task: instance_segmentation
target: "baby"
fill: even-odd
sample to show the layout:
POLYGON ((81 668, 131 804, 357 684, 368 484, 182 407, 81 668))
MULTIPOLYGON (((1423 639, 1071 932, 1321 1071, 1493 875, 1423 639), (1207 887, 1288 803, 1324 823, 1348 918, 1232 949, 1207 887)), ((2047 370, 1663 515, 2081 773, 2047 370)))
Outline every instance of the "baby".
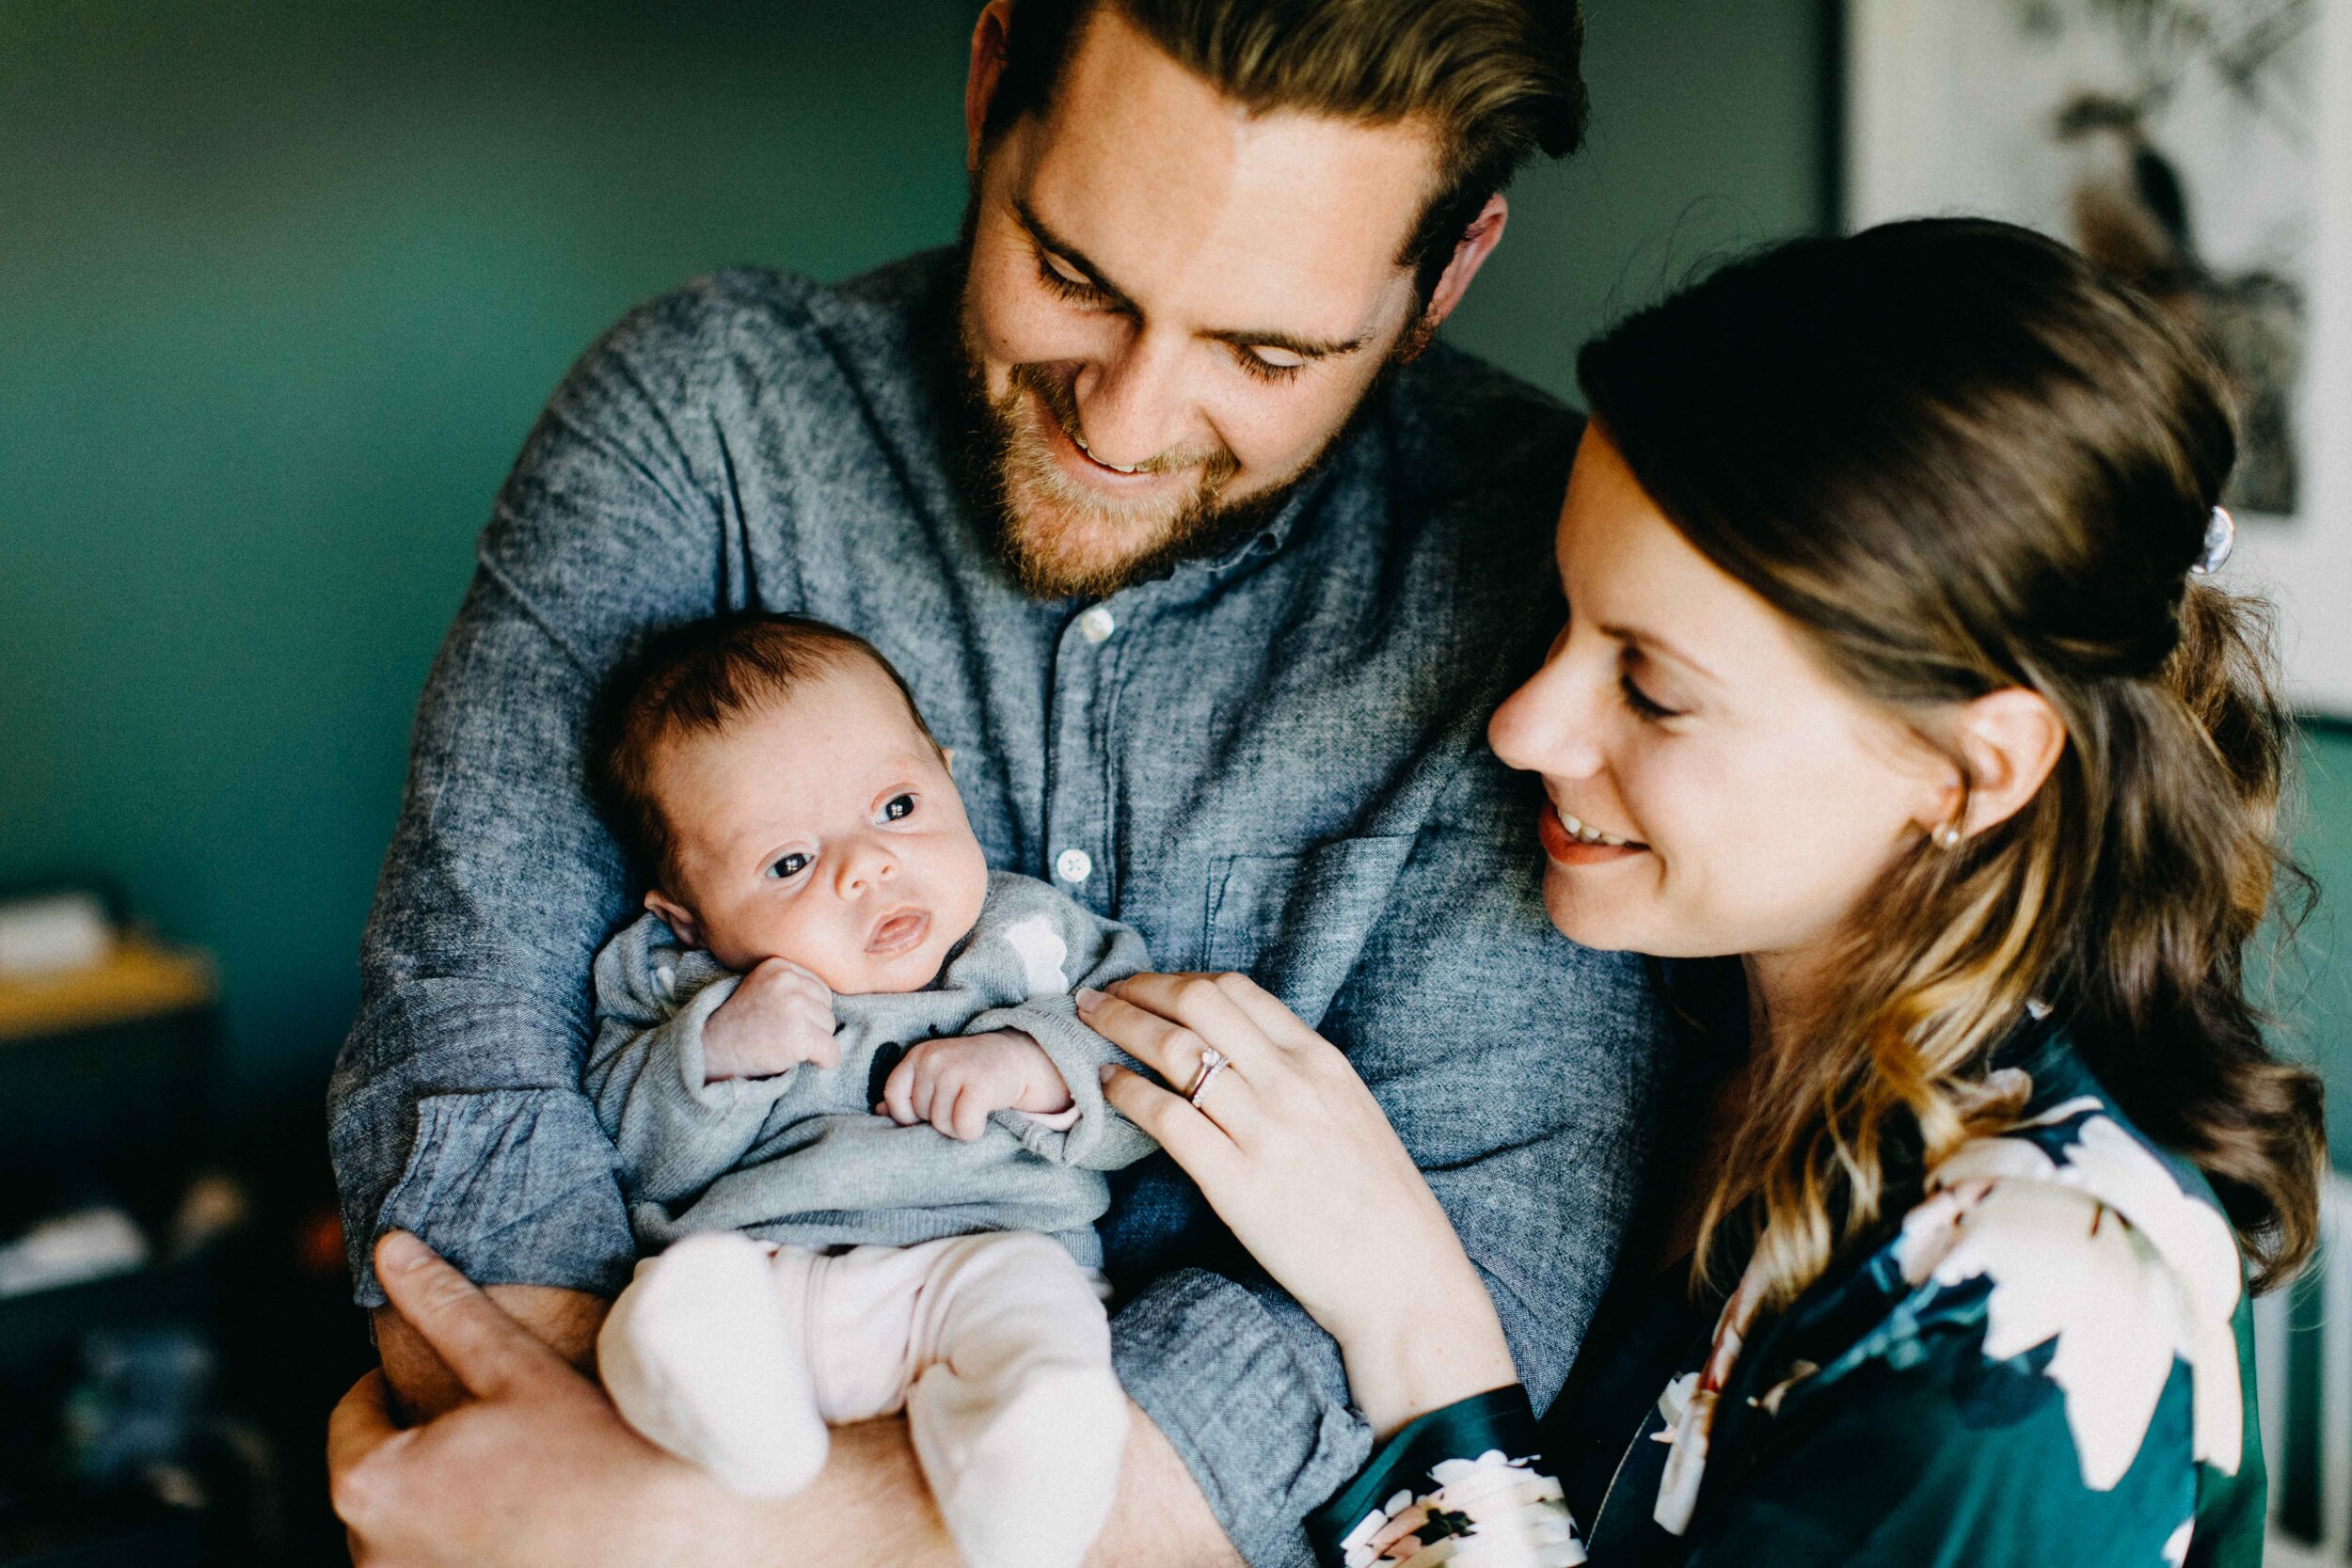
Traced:
POLYGON ((906 1410, 913 1443, 948 1529, 968 1564, 1076 1565, 1107 1515, 1126 1430, 1126 1401, 1113 1375, 1094 1223, 1108 1205, 1105 1176, 1155 1147, 1102 1100, 1098 1069, 1119 1053, 1076 1020, 1072 993, 1145 968, 1141 939, 1033 879, 988 869, 940 749, 898 674, 872 646, 838 627, 792 616, 744 616, 691 626, 660 640, 616 685, 597 758, 610 810, 657 880, 644 915, 607 944, 594 966, 599 1024, 584 1083, 617 1147, 639 1243, 649 1253, 601 1330, 599 1370, 617 1408, 646 1437, 749 1495, 793 1493, 820 1469, 834 1425, 906 1410))

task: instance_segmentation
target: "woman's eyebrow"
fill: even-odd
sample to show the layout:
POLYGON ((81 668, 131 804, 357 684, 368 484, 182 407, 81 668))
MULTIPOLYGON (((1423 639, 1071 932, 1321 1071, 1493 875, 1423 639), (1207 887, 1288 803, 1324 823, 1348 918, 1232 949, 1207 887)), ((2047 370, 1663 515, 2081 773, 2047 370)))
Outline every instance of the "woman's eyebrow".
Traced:
POLYGON ((1670 641, 1642 629, 1616 625, 1601 625, 1598 629, 1615 641, 1633 646, 1646 654, 1664 657, 1681 666, 1707 682, 1719 686, 1723 683, 1707 665, 1679 649, 1670 641))

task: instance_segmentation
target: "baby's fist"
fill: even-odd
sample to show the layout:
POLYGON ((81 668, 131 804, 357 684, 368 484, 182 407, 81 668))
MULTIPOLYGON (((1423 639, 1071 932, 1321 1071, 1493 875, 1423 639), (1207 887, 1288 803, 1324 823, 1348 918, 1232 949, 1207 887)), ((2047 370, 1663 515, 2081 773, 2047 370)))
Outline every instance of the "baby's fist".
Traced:
POLYGON ((914 1045, 888 1076, 878 1110, 903 1127, 928 1121, 941 1132, 964 1142, 979 1138, 993 1112, 1009 1109, 1048 1116, 1071 1109, 1070 1092, 1044 1050, 1026 1035, 1009 1030, 977 1036, 937 1038, 914 1045))
POLYGON ((831 991, 817 976, 781 958, 770 958, 747 974, 704 1025, 705 1082, 776 1075, 804 1062, 828 1069, 840 1061, 831 991))

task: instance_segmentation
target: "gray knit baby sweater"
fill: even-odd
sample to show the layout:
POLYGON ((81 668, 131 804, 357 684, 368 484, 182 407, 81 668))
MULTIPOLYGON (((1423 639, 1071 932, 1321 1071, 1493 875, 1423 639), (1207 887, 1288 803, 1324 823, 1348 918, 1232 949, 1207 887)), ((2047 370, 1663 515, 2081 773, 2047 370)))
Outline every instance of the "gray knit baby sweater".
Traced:
POLYGON ((1105 1172, 1135 1162, 1157 1147, 1103 1100, 1098 1069, 1106 1060, 1135 1065, 1076 1018, 1073 990, 1105 985, 1149 966, 1142 938, 1026 877, 993 871, 979 921, 930 988, 916 992, 834 996, 838 1066, 798 1065, 776 1076, 705 1083, 702 1029, 740 980, 649 913, 612 938, 593 970, 599 1025, 583 1083, 621 1156, 623 1184, 640 1247, 650 1253, 689 1233, 727 1228, 794 1245, 904 1244, 982 1231, 1023 1229, 1051 1233, 1086 1267, 1100 1266, 1101 1245, 1092 1226, 1109 1205, 1105 1172), (902 1127, 871 1111, 905 1049, 927 1038, 1018 1029, 1042 1046, 1068 1085, 1078 1117, 1058 1131, 1019 1112, 998 1112, 980 1139, 961 1143, 925 1123, 902 1127))

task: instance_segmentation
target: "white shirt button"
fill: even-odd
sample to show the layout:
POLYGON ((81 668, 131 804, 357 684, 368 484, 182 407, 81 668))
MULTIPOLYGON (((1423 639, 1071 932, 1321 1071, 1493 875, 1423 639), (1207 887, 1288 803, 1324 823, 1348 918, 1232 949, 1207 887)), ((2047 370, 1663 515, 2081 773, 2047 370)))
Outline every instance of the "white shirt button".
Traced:
POLYGON ((1077 626, 1081 634, 1089 642, 1098 644, 1107 640, 1116 629, 1116 619, 1108 610, 1099 604, 1089 609, 1078 617, 1077 626))
POLYGON ((1083 850, 1073 848, 1061 851, 1056 862, 1056 873, 1061 879, 1073 884, 1082 883, 1090 876, 1092 865, 1090 857, 1083 850))

